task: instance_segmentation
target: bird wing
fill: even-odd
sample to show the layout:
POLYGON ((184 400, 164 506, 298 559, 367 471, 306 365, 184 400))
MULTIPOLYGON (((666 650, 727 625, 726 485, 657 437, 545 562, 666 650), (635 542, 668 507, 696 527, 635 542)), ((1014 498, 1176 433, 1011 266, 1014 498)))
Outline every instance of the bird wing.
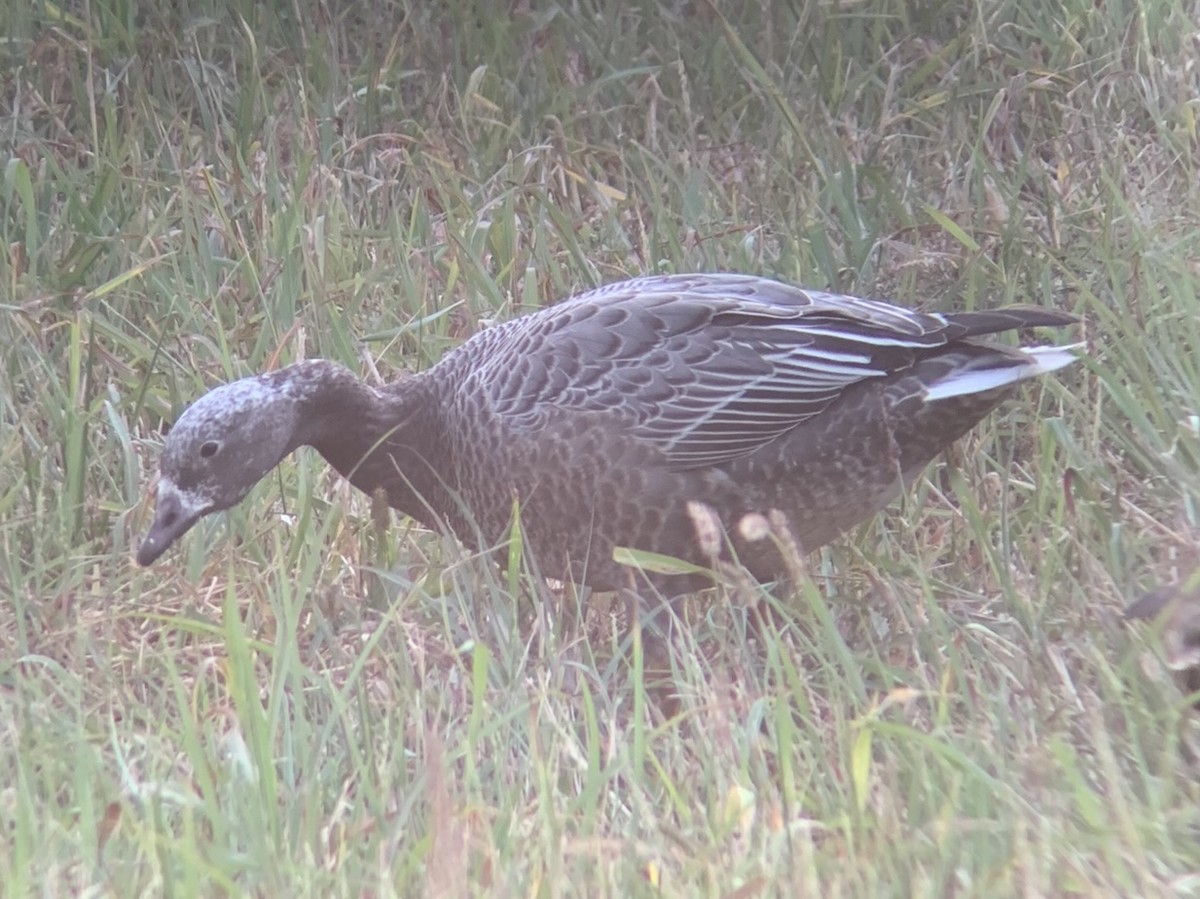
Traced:
POLYGON ((885 376, 911 365, 918 354, 962 336, 967 329, 940 315, 909 311, 888 304, 803 289, 755 277, 736 275, 651 276, 604 287, 497 328, 490 342, 495 351, 473 371, 496 412, 516 426, 536 431, 557 412, 615 414, 631 438, 656 444, 672 468, 685 469, 719 465, 749 454, 827 408, 849 387, 866 379, 885 376))

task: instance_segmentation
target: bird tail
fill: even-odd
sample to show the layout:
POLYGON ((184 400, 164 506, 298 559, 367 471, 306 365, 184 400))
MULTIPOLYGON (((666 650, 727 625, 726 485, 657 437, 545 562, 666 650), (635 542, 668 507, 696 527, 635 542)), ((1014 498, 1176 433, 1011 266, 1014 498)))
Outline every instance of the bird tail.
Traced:
POLYGON ((1023 348, 1011 355, 1005 354, 994 359, 995 364, 961 368, 928 385, 925 397, 930 401, 986 392, 1007 386, 1023 380, 1052 372, 1078 361, 1078 352, 1086 346, 1082 343, 1063 346, 1050 346, 1023 348))

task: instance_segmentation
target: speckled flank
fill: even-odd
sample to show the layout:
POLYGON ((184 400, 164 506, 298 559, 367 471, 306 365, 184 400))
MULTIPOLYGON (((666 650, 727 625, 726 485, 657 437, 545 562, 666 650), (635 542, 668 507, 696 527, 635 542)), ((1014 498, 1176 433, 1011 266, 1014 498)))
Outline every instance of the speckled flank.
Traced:
MULTIPOLYGON (((1072 317, 1049 310, 1015 309, 974 313, 923 314, 882 303, 800 289, 750 275, 653 276, 604 287, 479 333, 426 372, 376 391, 334 363, 314 360, 216 389, 186 411, 168 438, 162 461, 163 477, 176 487, 155 543, 138 558, 151 560, 190 526, 187 510, 228 508, 298 445, 312 445, 360 490, 383 490, 392 506, 433 528, 448 528, 474 547, 503 546, 515 498, 521 507, 526 543, 546 576, 569 576, 601 588, 625 585, 630 573, 612 560, 613 546, 628 546, 706 563, 687 504, 698 501, 713 509, 741 559, 761 578, 774 577, 782 567, 772 541, 747 542, 735 526, 746 514, 782 510, 800 546, 812 551, 879 510, 942 449, 1003 400, 1014 381, 1058 367, 1073 358, 1062 350, 1018 351, 981 342, 979 336, 1010 329, 1068 325, 1072 317)), ((703 578, 659 579, 657 586, 674 593, 702 585, 703 578)))

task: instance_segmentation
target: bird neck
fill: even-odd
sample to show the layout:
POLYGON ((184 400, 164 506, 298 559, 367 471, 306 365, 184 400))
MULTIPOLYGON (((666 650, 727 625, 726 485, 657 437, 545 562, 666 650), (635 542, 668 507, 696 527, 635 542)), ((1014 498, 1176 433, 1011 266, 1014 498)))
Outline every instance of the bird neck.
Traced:
POLYGON ((289 376, 300 404, 301 431, 295 444, 313 446, 336 471, 369 496, 383 490, 389 505, 433 528, 440 526, 433 508, 445 509, 454 487, 448 481, 452 468, 440 418, 440 407, 428 378, 422 375, 408 376, 379 390, 366 384, 341 365, 324 360, 309 360, 292 367, 289 376))

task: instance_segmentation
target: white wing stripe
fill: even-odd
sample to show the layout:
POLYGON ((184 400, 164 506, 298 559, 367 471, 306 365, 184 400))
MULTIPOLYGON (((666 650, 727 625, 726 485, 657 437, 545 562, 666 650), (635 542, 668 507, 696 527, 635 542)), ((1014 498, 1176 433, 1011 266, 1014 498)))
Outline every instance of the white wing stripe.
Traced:
MULTIPOLYGON (((943 345, 946 339, 939 337, 930 340, 925 334, 913 335, 907 338, 901 337, 890 337, 876 333, 840 330, 833 328, 821 328, 808 323, 793 330, 806 336, 823 336, 850 343, 866 344, 874 346, 898 346, 918 348, 943 345)), ((787 328, 783 325, 779 325, 780 328, 787 328)))

